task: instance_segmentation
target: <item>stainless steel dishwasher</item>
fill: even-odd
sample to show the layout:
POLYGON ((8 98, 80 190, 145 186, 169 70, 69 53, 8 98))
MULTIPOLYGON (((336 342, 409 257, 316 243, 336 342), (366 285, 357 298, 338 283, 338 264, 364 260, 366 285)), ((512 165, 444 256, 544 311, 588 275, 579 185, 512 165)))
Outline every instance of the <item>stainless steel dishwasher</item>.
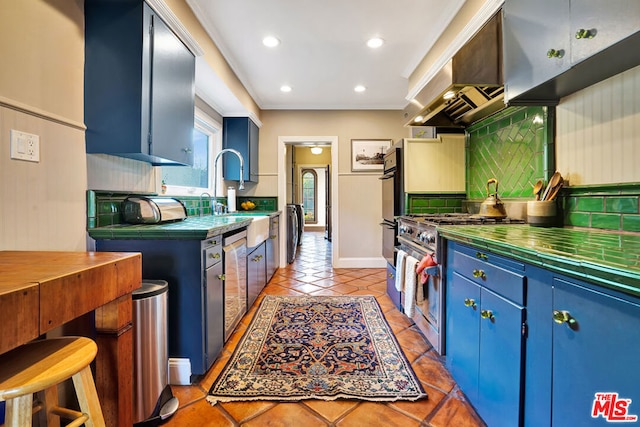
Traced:
POLYGON ((247 310, 247 303, 246 256, 247 252, 246 245, 246 230, 238 232, 230 232, 223 236, 224 268, 224 319, 225 343, 238 323, 247 310))

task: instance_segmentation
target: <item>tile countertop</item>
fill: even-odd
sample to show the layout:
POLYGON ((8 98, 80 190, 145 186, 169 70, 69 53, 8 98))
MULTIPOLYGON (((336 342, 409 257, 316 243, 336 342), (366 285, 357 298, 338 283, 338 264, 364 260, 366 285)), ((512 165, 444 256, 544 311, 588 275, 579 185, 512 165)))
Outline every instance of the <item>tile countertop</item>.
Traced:
POLYGON ((621 233, 589 229, 569 228, 541 228, 525 225, 503 225, 439 226, 438 231, 444 238, 463 243, 509 257, 559 273, 571 276, 631 295, 640 296, 640 234, 630 233, 621 233))
MULTIPOLYGON (((199 217, 195 216, 189 217, 183 221, 159 224, 143 224, 139 225, 123 224, 88 229, 89 235, 94 239, 165 239, 169 240, 186 239, 194 239, 201 240, 236 229, 248 226, 252 220, 248 215, 211 215, 199 217)), ((261 215, 256 212, 256 216, 261 215)))

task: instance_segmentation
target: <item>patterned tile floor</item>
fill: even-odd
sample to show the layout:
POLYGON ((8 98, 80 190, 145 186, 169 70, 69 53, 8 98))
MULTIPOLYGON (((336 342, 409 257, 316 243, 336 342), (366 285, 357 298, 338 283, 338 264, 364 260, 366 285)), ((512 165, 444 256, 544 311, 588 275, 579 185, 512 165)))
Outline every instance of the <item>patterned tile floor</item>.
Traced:
POLYGON ((241 322, 223 349, 223 353, 206 375, 190 386, 171 386, 180 403, 180 409, 164 426, 213 426, 217 427, 258 426, 288 427, 299 426, 309 427, 322 426, 341 427, 382 426, 388 427, 435 426, 477 427, 485 425, 467 401, 444 366, 441 358, 433 349, 410 319, 400 313, 386 295, 386 271, 382 269, 332 269, 331 264, 331 247, 323 237, 323 232, 305 232, 296 261, 284 268, 279 269, 265 288, 262 294, 283 295, 309 294, 314 295, 374 295, 379 302, 386 317, 412 366, 428 395, 428 399, 415 402, 376 403, 360 401, 342 400, 333 401, 309 400, 291 403, 282 403, 263 401, 224 403, 211 406, 205 399, 207 392, 231 355, 260 301, 260 297, 241 322))

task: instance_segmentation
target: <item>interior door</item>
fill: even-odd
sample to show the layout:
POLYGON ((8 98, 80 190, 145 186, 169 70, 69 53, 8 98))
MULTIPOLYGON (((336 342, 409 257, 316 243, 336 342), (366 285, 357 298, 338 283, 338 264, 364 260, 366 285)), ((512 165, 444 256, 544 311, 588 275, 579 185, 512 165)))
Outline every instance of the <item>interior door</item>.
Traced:
POLYGON ((330 165, 327 165, 325 169, 325 185, 326 189, 325 194, 325 238, 331 243, 331 192, 330 165))

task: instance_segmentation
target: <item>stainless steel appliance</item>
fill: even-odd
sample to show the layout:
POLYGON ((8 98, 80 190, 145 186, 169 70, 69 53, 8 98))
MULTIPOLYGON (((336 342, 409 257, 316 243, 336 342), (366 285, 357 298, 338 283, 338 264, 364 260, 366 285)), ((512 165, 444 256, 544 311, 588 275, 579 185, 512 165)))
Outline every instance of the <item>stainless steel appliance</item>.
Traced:
POLYGON ((295 259, 298 243, 298 217, 295 205, 290 204, 286 206, 285 214, 286 218, 286 226, 287 230, 286 233, 287 263, 292 263, 295 259))
POLYGON ((405 124, 413 126, 464 127, 505 108, 504 97, 502 55, 502 14, 498 12, 465 44, 419 92, 413 96, 413 100, 404 109, 405 124))
POLYGON ((171 198, 136 196, 132 196, 126 198, 122 203, 123 208, 122 213, 126 222, 134 224, 152 224, 175 221, 181 221, 187 218, 187 212, 185 207, 181 201, 171 198))
POLYGON ((401 215, 404 210, 403 179, 402 166, 402 153, 401 145, 397 143, 385 153, 383 160, 383 175, 380 179, 382 180, 382 209, 383 217, 381 222, 383 238, 382 253, 384 257, 390 265, 395 265, 395 256, 394 249, 397 244, 396 236, 397 232, 397 226, 395 218, 401 215))
POLYGON ((302 204, 294 204, 295 209, 297 218, 297 244, 299 247, 302 243, 302 238, 304 231, 304 209, 302 204))
POLYGON ((413 319, 429 341, 440 354, 444 354, 444 323, 445 319, 444 306, 444 297, 445 281, 443 271, 444 252, 445 250, 442 239, 437 232, 437 225, 512 224, 522 224, 524 220, 505 218, 489 218, 463 213, 447 213, 443 214, 417 214, 398 217, 398 250, 402 250, 419 260, 430 255, 437 265, 430 268, 428 280, 422 285, 419 280, 416 286, 423 286, 422 292, 424 299, 416 304, 416 308, 413 319))
POLYGON ((246 247, 246 231, 232 232, 223 236, 224 266, 224 331, 225 341, 229 338, 238 323, 247 310, 247 283, 246 274, 247 270, 246 261, 247 250, 246 247))

